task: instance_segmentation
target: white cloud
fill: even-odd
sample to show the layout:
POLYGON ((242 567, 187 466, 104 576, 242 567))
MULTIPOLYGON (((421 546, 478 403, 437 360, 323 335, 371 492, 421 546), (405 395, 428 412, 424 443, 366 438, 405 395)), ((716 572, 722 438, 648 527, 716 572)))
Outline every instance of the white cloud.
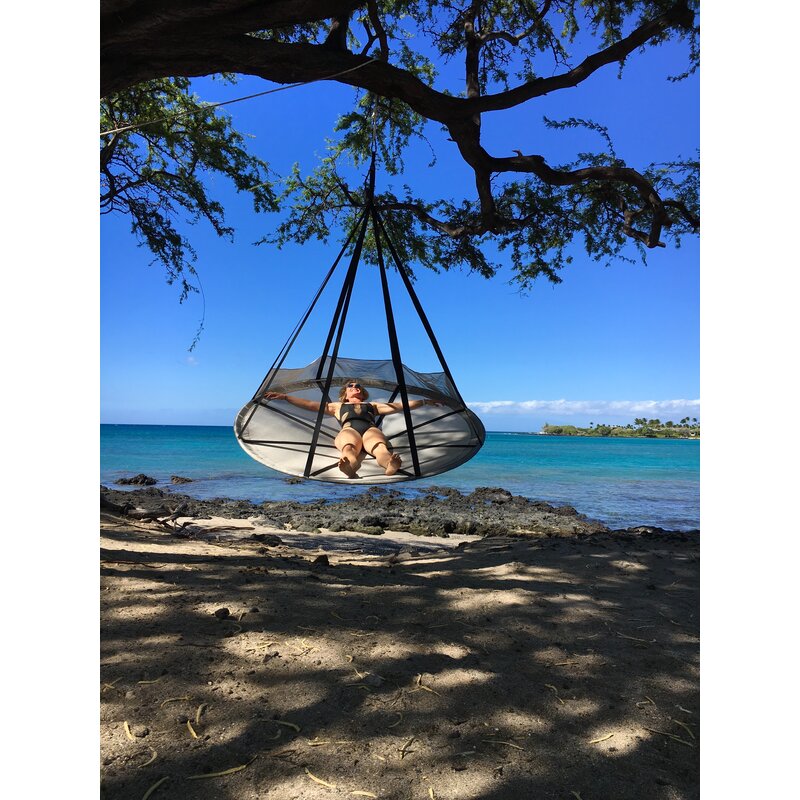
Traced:
POLYGON ((584 400, 561 400, 537 400, 515 401, 505 400, 475 401, 466 403, 469 408, 481 414, 515 414, 546 413, 556 415, 574 415, 645 416, 649 418, 671 415, 699 417, 700 399, 648 400, 622 400, 606 401, 584 400))

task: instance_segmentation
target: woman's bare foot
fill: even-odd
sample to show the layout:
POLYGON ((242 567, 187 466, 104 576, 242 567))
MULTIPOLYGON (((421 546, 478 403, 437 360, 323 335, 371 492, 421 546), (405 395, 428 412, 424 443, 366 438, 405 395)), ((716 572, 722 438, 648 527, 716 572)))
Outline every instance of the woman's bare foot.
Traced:
POLYGON ((343 456, 338 463, 338 468, 349 478, 353 479, 357 477, 356 470, 347 458, 343 456))
POLYGON ((397 473, 401 466, 402 462, 400 456, 393 452, 385 468, 385 476, 391 476, 397 473))

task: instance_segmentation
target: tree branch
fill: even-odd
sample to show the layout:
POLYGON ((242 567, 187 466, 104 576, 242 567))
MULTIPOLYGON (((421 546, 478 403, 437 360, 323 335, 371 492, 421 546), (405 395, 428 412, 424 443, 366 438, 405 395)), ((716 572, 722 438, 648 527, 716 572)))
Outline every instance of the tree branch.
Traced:
POLYGON ((541 11, 539 13, 535 22, 527 29, 518 35, 513 35, 505 31, 499 31, 489 32, 480 36, 481 40, 483 44, 498 40, 504 40, 517 47, 521 41, 533 32, 549 10, 553 0, 546 0, 541 11))
POLYGON ((375 33, 380 43, 381 60, 388 61, 389 55, 389 47, 387 35, 379 16, 377 5, 375 0, 368 0, 367 6, 369 18, 375 30, 375 33))
POLYGON ((567 72, 545 79, 537 79, 510 90, 492 95, 484 95, 479 99, 462 101, 476 112, 494 111, 507 109, 553 91, 573 87, 584 81, 600 68, 609 64, 622 61, 632 52, 652 38, 673 26, 690 27, 693 23, 693 14, 686 4, 686 0, 679 0, 668 11, 636 29, 631 34, 605 49, 591 55, 584 59, 578 66, 567 72))

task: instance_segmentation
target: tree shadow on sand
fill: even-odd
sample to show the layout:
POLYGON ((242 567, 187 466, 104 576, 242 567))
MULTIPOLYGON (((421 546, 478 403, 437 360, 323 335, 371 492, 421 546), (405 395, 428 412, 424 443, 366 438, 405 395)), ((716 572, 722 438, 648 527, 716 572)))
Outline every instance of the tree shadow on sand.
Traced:
POLYGON ((698 539, 695 535, 648 537, 597 535, 583 539, 485 540, 465 549, 412 556, 398 563, 353 552, 329 552, 329 562, 287 547, 267 548, 250 540, 203 545, 122 525, 105 529, 102 557, 101 753, 103 798, 140 800, 157 783, 151 797, 223 799, 353 797, 514 800, 529 797, 592 800, 698 798, 698 539))

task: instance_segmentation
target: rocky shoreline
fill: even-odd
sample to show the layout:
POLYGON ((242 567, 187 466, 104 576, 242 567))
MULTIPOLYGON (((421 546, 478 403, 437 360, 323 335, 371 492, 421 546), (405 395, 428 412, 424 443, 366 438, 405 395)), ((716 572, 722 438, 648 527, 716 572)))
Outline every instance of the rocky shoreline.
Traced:
POLYGON ((165 506, 182 506, 182 515, 199 519, 215 517, 249 520, 260 525, 288 531, 352 531, 379 536, 386 531, 405 531, 418 536, 447 537, 451 535, 533 537, 582 537, 594 534, 611 534, 621 537, 635 537, 651 535, 682 539, 697 537, 699 531, 670 531, 645 525, 615 530, 579 514, 572 506, 558 506, 513 495, 505 489, 484 487, 465 495, 452 488, 431 487, 420 498, 407 498, 396 490, 375 486, 363 493, 346 500, 329 501, 324 499, 303 503, 292 501, 268 501, 258 504, 249 501, 224 498, 203 500, 153 487, 124 492, 101 485, 101 501, 149 510, 165 506))

